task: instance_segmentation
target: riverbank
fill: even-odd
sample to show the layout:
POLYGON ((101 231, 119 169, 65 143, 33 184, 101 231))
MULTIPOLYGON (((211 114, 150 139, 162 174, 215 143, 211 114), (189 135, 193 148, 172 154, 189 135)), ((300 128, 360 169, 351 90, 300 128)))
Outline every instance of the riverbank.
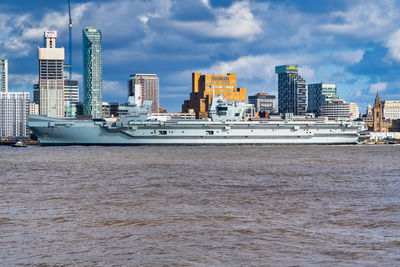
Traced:
MULTIPOLYGON (((0 140, 0 145, 9 146, 14 144, 19 140, 2 140, 1 142, 0 140)), ((24 145, 28 145, 30 146, 35 145, 39 145, 39 142, 34 140, 28 140, 26 141, 22 141, 24 145)))

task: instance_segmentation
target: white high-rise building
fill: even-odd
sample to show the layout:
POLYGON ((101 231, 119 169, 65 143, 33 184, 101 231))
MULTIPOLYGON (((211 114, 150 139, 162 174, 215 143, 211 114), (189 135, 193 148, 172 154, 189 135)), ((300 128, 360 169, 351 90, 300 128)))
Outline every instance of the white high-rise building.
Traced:
POLYGON ((44 35, 45 41, 45 48, 38 48, 39 72, 39 104, 40 114, 50 117, 55 117, 57 118, 64 117, 64 79, 63 74, 64 52, 64 48, 56 48, 57 31, 45 31, 44 35))
POLYGON ((0 92, 8 92, 8 60, 6 59, 0 59, 0 92))
POLYGON ((0 92, 0 137, 15 138, 22 138, 27 137, 28 133, 28 123, 27 119, 29 111, 29 93, 25 92, 0 92))

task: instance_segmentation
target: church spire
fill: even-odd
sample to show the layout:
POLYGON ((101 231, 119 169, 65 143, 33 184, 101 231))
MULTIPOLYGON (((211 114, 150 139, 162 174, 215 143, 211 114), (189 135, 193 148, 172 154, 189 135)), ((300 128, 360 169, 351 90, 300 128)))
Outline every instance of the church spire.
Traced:
POLYGON ((375 103, 379 102, 380 101, 379 92, 377 89, 376 99, 375 97, 375 103))

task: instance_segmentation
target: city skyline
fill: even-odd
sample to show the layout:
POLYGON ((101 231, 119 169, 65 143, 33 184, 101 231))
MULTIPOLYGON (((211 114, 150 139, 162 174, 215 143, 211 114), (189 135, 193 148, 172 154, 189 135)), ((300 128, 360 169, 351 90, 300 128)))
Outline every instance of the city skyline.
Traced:
MULTIPOLYGON (((273 67, 284 64, 298 64, 300 74, 308 84, 321 82, 336 83, 339 95, 348 102, 358 102, 362 113, 367 104, 373 104, 377 89, 383 99, 399 99, 400 65, 398 18, 398 7, 395 1, 338 1, 321 5, 318 1, 304 1, 300 3, 292 1, 176 1, 72 1, 74 62, 73 77, 82 85, 81 30, 88 26, 94 26, 103 32, 103 57, 104 101, 116 101, 121 103, 126 101, 126 77, 131 73, 156 73, 160 78, 160 104, 166 107, 168 111, 179 111, 182 103, 191 93, 191 72, 200 72, 208 74, 237 73, 238 86, 247 88, 247 95, 263 92, 277 95, 277 78, 273 67)), ((59 34, 58 45, 66 48, 68 43, 67 1, 54 3, 40 0, 33 3, 26 1, 22 4, 1 3, 1 14, 6 17, 0 24, 4 34, 0 36, 0 57, 9 59, 9 91, 31 91, 37 78, 37 62, 35 58, 35 48, 43 43, 42 36, 44 30, 57 30, 59 34)))

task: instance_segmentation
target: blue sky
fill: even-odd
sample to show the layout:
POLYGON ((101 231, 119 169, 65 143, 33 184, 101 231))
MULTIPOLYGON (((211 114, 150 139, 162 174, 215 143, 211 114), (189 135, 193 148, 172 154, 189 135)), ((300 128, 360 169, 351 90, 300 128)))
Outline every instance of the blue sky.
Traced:
MULTIPOLYGON (((157 73, 160 79, 160 103, 170 111, 179 111, 183 100, 187 99, 191 90, 191 73, 195 71, 210 74, 236 72, 238 77, 238 86, 247 88, 248 95, 262 91, 277 95, 277 79, 273 66, 281 64, 299 64, 299 73, 310 83, 321 82, 337 83, 339 96, 349 102, 357 102, 364 113, 367 104, 373 104, 377 88, 382 99, 400 99, 400 2, 393 0, 370 1, 366 0, 303 1, 287 0, 258 1, 198 0, 103 0, 93 1, 71 0, 73 20, 73 78, 81 82, 82 58, 82 29, 88 25, 101 29, 103 36, 103 101, 126 102, 128 76, 132 73, 157 73)), ((38 75, 37 47, 43 45, 43 30, 59 30, 58 45, 67 48, 68 36, 67 0, 2 0, 0 4, 0 58, 9 58, 9 91, 31 91, 38 75)))

